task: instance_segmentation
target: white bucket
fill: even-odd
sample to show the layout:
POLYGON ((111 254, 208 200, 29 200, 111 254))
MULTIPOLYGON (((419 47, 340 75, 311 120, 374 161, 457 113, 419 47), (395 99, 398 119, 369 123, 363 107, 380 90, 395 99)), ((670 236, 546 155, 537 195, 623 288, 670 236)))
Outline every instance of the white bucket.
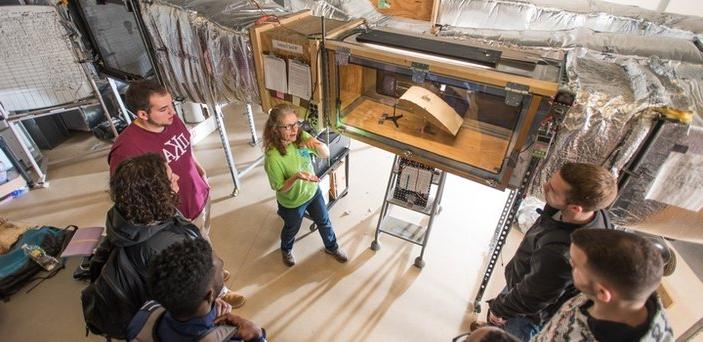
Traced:
POLYGON ((181 103, 182 114, 183 113, 184 122, 193 124, 195 123, 199 123, 205 120, 205 117, 203 113, 202 105, 200 103, 186 102, 181 103))

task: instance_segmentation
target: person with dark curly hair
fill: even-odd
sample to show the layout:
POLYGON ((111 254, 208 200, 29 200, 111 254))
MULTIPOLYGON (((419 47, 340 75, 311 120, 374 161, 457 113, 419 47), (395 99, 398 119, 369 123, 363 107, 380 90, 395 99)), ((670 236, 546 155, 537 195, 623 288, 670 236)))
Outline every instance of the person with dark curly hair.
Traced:
POLYGON ((348 260, 347 256, 339 247, 329 217, 327 207, 318 184, 319 180, 315 174, 312 164, 311 153, 323 158, 329 158, 329 152, 328 147, 306 132, 301 130, 295 107, 287 104, 279 104, 271 109, 264 129, 265 169, 271 188, 275 191, 278 204, 278 213, 285 223, 281 232, 281 251, 284 264, 290 267, 295 264, 295 259, 292 253, 293 243, 302 223, 305 212, 308 212, 317 226, 325 247, 325 252, 331 255, 338 261, 343 263, 348 260))
POLYGON ((146 287, 147 269, 151 259, 169 246, 180 241, 202 237, 198 228, 179 213, 176 207, 179 176, 172 172, 159 154, 145 154, 123 161, 117 168, 110 182, 110 195, 115 205, 108 211, 106 224, 107 235, 93 256, 90 267, 92 284, 82 292, 85 321, 93 331, 117 338, 123 338, 124 330, 132 317, 143 303, 151 297, 146 287))
POLYGON ((216 296, 223 286, 222 270, 223 266, 222 260, 214 253, 208 242, 202 239, 193 239, 176 243, 168 247, 151 261, 148 274, 148 287, 154 300, 147 302, 134 317, 128 328, 127 336, 129 340, 147 341, 151 340, 172 341, 216 340, 221 341, 265 341, 265 332, 254 323, 221 308, 216 301, 216 296))

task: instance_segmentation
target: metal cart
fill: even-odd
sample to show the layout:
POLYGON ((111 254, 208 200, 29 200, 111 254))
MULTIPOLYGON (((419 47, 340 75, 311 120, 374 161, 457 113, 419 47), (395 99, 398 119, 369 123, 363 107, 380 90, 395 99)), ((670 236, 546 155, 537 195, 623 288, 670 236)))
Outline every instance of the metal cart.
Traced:
MULTIPOLYGON (((319 134, 316 138, 326 142, 330 149, 330 155, 329 162, 325 159, 316 159, 313 164, 316 176, 321 179, 338 169, 344 163, 345 187, 341 192, 338 192, 334 198, 331 197, 327 204, 327 210, 331 209, 337 202, 340 199, 347 195, 349 190, 349 165, 350 143, 350 139, 335 133, 329 133, 325 131, 319 134)), ((314 221, 309 227, 311 231, 317 230, 314 221)), ((306 212, 304 218, 312 219, 306 212)))
POLYGON ((370 248, 375 251, 380 250, 380 245, 378 239, 381 232, 423 247, 420 254, 415 260, 414 265, 419 268, 424 267, 425 263, 423 258, 435 216, 439 214, 441 210, 440 204, 446 176, 446 172, 431 168, 432 174, 428 196, 426 202, 419 204, 409 197, 403 198, 399 198, 397 190, 398 183, 398 179, 401 175, 401 161, 405 159, 396 155, 390 175, 385 196, 375 234, 374 240, 371 244, 370 248), (396 206, 420 213, 429 217, 428 225, 425 227, 405 221, 388 214, 388 210, 390 205, 396 206))

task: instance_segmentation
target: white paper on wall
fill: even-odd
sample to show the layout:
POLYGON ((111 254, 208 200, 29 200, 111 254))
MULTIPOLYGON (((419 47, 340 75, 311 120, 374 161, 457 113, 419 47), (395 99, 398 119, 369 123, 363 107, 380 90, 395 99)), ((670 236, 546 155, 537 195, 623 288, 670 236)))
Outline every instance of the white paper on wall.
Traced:
POLYGON ((288 60, 288 92, 292 95, 299 97, 306 100, 310 99, 312 95, 311 72, 310 66, 302 62, 292 59, 288 60))
POLYGON ((264 65, 265 87, 268 89, 284 93, 287 93, 287 84, 286 63, 284 59, 271 55, 264 55, 264 65))
POLYGON ((685 153, 671 152, 657 174, 654 181, 645 198, 649 200, 653 200, 697 212, 703 208, 703 155, 691 153, 685 153))

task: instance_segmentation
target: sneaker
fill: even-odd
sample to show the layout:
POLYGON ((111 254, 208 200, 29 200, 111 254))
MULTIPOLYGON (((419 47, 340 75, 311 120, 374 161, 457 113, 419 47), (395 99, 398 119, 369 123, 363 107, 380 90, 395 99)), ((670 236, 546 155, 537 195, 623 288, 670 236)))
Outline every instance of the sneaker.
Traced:
POLYGON ((226 282, 230 279, 231 275, 231 274, 228 270, 224 270, 223 273, 223 281, 226 282))
POLYGON ((222 297, 223 300, 231 305, 233 309, 239 308, 243 306, 247 300, 246 296, 242 295, 230 290, 223 296, 222 297))
POLYGON ((286 252, 282 250, 281 249, 282 254, 282 258, 283 262, 286 266, 291 267, 296 263, 295 259, 292 253, 293 252, 286 252))
POLYGON ((338 262, 343 263, 347 262, 348 258, 346 254, 339 248, 337 248, 337 249, 333 251, 328 249, 325 249, 325 253, 332 255, 338 262))

